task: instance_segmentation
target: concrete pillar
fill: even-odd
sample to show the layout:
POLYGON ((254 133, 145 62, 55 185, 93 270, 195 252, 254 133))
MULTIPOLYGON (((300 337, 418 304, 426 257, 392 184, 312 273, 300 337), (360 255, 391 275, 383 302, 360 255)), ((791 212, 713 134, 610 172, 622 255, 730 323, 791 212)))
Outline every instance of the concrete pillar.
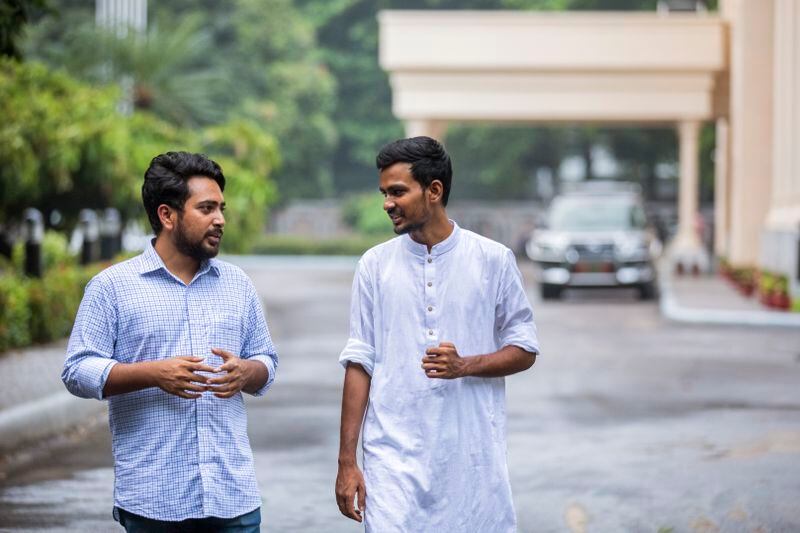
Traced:
POLYGON ((728 247, 729 231, 729 211, 730 207, 729 182, 729 167, 730 151, 729 126, 727 118, 718 118, 716 125, 715 174, 714 211, 714 253, 719 257, 727 257, 729 251, 728 247))
POLYGON ((708 270, 709 262, 708 255, 699 237, 696 225, 699 208, 699 140, 700 122, 693 120, 681 121, 678 127, 680 168, 679 187, 678 226, 678 232, 670 247, 670 256, 675 267, 684 272, 703 272, 708 270))
POLYGON ((769 211, 761 237, 759 267, 770 272, 785 275, 788 281, 790 295, 795 299, 800 299, 800 151, 798 147, 800 143, 800 3, 795 0, 775 0, 774 27, 774 87, 772 192, 769 211))
POLYGON ((424 119, 415 119, 405 121, 405 132, 407 137, 426 136, 433 138, 443 143, 448 125, 447 121, 424 119))
POLYGON ((749 1, 738 0, 727 5, 725 14, 730 20, 731 55, 730 60, 730 138, 731 142, 730 161, 730 210, 728 219, 730 224, 728 258, 733 265, 739 267, 754 267, 758 264, 762 233, 771 201, 773 155, 773 48, 774 0, 749 1))

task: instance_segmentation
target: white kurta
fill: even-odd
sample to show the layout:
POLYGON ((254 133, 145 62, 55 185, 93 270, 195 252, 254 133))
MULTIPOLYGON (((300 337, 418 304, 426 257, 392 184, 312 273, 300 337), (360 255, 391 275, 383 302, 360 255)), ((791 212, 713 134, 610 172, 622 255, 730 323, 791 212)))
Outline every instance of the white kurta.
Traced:
POLYGON ((365 523, 367 532, 514 532, 516 525, 506 462, 505 379, 471 377, 449 380, 427 378, 420 365, 426 348, 452 341, 462 356, 490 353, 510 344, 534 353, 539 351, 533 316, 513 254, 507 247, 452 224, 455 231, 429 251, 405 234, 371 249, 360 259, 353 285, 349 340, 339 359, 342 364, 360 363, 372 377, 369 400, 362 433, 364 473, 367 493, 365 523))

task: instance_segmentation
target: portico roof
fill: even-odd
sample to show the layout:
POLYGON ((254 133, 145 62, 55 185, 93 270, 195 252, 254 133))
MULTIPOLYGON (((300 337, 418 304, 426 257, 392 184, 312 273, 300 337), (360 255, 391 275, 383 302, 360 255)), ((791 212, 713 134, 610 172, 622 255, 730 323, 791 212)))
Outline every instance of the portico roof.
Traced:
POLYGON ((653 13, 554 13, 499 11, 384 11, 380 13, 380 65, 389 72, 393 93, 393 111, 402 120, 560 122, 674 122, 682 120, 709 120, 724 113, 726 107, 727 67, 726 28, 724 20, 712 15, 661 15, 653 13))

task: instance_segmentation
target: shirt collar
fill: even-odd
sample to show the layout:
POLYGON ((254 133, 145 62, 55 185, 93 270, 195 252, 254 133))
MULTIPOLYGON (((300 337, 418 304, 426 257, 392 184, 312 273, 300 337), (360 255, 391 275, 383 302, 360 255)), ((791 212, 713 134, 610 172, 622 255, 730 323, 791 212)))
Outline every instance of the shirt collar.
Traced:
POLYGON ((412 239, 409 234, 404 235, 404 242, 407 249, 416 255, 423 256, 429 255, 434 256, 439 256, 451 250, 457 243, 460 237, 460 229, 456 222, 449 218, 449 221, 453 228, 451 234, 444 240, 434 245, 429 253, 426 245, 417 242, 412 239))
MULTIPOLYGON (((155 239, 151 239, 140 256, 139 274, 146 274, 160 270, 169 273, 162 259, 156 251, 154 247, 155 239)), ((196 279, 203 275, 210 272, 219 277, 220 271, 217 260, 212 258, 208 260, 204 260, 201 264, 199 269, 194 279, 196 279)))

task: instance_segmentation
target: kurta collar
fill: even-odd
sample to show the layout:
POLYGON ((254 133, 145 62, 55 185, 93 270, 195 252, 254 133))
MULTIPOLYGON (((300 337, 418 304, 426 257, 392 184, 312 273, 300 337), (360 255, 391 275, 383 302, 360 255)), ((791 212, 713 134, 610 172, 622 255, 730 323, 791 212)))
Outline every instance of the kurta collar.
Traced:
POLYGON ((454 229, 446 239, 432 247, 429 255, 426 245, 414 241, 407 233, 404 237, 404 241, 406 248, 414 254, 420 256, 425 256, 430 255, 435 257, 443 254, 453 249, 460 238, 460 229, 456 222, 451 219, 448 219, 454 229))
MULTIPOLYGON (((161 270, 172 275, 166 267, 163 261, 154 248, 155 239, 152 239, 148 244, 140 257, 139 274, 145 274, 161 270)), ((210 259, 202 262, 198 271, 194 278, 195 279, 210 272, 219 277, 220 272, 216 259, 210 259)))

